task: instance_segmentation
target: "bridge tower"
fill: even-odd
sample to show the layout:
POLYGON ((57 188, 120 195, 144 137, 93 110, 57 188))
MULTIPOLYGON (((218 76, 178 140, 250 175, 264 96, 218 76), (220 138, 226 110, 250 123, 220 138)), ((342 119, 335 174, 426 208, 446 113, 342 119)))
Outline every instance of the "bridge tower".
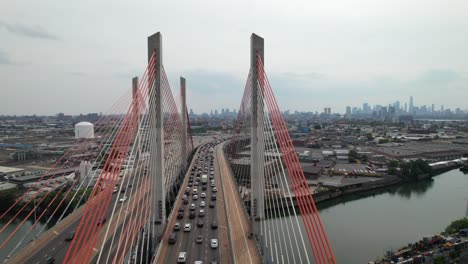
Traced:
POLYGON ((264 161, 263 157, 264 149, 263 141, 264 133, 264 105, 262 91, 258 79, 258 63, 257 54, 264 62, 264 39, 255 34, 251 34, 251 41, 250 67, 251 71, 251 107, 252 111, 251 122, 251 168, 250 172, 251 178, 251 210, 250 215, 251 231, 253 235, 257 240, 259 245, 264 245, 262 230, 260 224, 264 217, 264 161))
POLYGON ((164 139, 162 93, 162 64, 163 60, 162 51, 162 34, 158 32, 148 37, 148 60, 149 62, 154 52, 156 57, 155 62, 154 72, 148 75, 154 78, 152 95, 149 99, 149 111, 153 116, 150 122, 150 130, 154 134, 150 138, 150 157, 149 170, 151 182, 152 194, 151 204, 152 208, 151 224, 153 228, 151 232, 152 244, 153 251, 159 241, 166 224, 166 199, 164 161, 164 139))
POLYGON ((185 78, 181 77, 180 78, 180 86, 181 106, 181 110, 182 132, 182 150, 181 152, 183 156, 182 161, 181 168, 181 172, 184 172, 187 166, 187 119, 186 98, 186 82, 185 78))

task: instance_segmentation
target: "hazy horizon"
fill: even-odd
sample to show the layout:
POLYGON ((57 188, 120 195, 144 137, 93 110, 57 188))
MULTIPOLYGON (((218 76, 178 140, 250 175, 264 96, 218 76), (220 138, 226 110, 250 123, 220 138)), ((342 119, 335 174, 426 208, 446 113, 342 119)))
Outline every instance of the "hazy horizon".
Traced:
POLYGON ((309 2, 305 1, 280 2, 262 1, 258 2, 242 1, 223 3, 215 1, 172 3, 160 3, 145 1, 130 6, 124 1, 81 1, 72 4, 55 0, 37 2, 19 1, 2 3, 0 11, 0 36, 2 43, 0 50, 0 115, 52 115, 62 112, 69 114, 106 112, 118 98, 130 89, 132 76, 141 76, 147 60, 146 40, 148 36, 159 31, 163 34, 163 62, 174 94, 178 94, 179 76, 187 78, 188 107, 199 113, 221 108, 238 109, 240 104, 249 66, 250 33, 254 32, 265 39, 265 67, 281 110, 322 112, 324 107, 332 107, 332 112, 343 113, 347 105, 360 107, 364 103, 385 105, 398 101, 403 105, 413 96, 415 106, 436 104, 436 108, 468 109, 468 56, 465 51, 468 44, 468 19, 468 1, 419 0, 415 1, 374 1, 370 0, 309 2), (210 104, 206 104, 206 96, 210 97, 210 104))

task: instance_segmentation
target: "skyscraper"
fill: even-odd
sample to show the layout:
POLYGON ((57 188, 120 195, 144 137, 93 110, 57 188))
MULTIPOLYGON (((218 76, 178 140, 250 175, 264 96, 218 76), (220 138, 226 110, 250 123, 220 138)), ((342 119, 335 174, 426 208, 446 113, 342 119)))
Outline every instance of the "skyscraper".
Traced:
POLYGON ((346 115, 349 116, 351 115, 351 108, 352 107, 348 106, 346 108, 346 115))
POLYGON ((413 96, 410 96, 409 109, 409 113, 412 114, 414 113, 414 107, 413 100, 413 96))

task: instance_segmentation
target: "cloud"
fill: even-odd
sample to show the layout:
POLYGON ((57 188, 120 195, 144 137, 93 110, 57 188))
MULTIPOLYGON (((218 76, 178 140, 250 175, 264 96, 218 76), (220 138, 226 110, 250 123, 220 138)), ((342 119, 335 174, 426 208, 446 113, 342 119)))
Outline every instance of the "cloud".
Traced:
POLYGON ((1 50, 0 51, 0 65, 8 65, 13 64, 9 57, 6 53, 1 50))
POLYGON ((422 86, 426 85, 435 86, 443 86, 448 84, 459 80, 463 78, 456 72, 449 69, 434 69, 428 71, 424 73, 415 80, 414 79, 411 83, 415 85, 422 86))
POLYGON ((38 25, 30 26, 18 23, 12 24, 2 21, 0 21, 0 27, 2 27, 11 33, 27 37, 45 39, 58 40, 58 37, 49 32, 45 29, 38 25))
POLYGON ((67 74, 74 76, 83 77, 89 75, 83 72, 67 72, 67 74))

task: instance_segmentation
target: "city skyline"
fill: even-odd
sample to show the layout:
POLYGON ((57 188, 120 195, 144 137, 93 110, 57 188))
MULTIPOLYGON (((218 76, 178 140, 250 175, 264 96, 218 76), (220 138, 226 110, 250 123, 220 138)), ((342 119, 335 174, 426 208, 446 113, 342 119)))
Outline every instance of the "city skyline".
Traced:
POLYGON ((186 76, 188 107, 198 112, 208 112, 212 108, 238 108, 249 67, 249 37, 253 30, 269 40, 265 48, 265 65, 280 106, 284 109, 319 112, 324 108, 343 109, 348 105, 359 105, 366 101, 381 105, 414 95, 421 102, 450 105, 454 108, 468 109, 464 99, 468 94, 468 63, 461 52, 468 44, 468 36, 458 33, 468 31, 468 18, 463 11, 468 9, 468 2, 418 1, 383 1, 377 5, 372 0, 360 0, 350 4, 324 1, 320 3, 298 2, 284 7, 284 3, 256 3, 246 10, 246 2, 230 3, 228 13, 222 12, 227 7, 220 3, 187 3, 182 10, 177 3, 160 3, 145 1, 130 8, 124 4, 112 2, 112 12, 106 14, 105 22, 97 25, 93 22, 109 9, 109 3, 80 2, 71 9, 61 1, 51 0, 40 3, 7 2, 1 10, 0 33, 2 44, 0 51, 0 85, 2 92, 0 99, 0 114, 53 114, 62 111, 74 114, 89 112, 106 112, 114 101, 131 88, 131 77, 141 75, 146 62, 145 38, 156 28, 164 34, 164 63, 174 94, 178 94, 178 76, 186 76), (222 17, 210 18, 214 10, 225 13, 222 17), (202 97, 209 93, 212 106, 207 105, 202 97), (181 10, 180 18, 172 15, 174 10, 181 10), (257 18, 258 12, 264 16, 260 22, 257 18), (154 11, 166 15, 153 16, 154 11), (196 40, 187 45, 186 40, 196 40))

